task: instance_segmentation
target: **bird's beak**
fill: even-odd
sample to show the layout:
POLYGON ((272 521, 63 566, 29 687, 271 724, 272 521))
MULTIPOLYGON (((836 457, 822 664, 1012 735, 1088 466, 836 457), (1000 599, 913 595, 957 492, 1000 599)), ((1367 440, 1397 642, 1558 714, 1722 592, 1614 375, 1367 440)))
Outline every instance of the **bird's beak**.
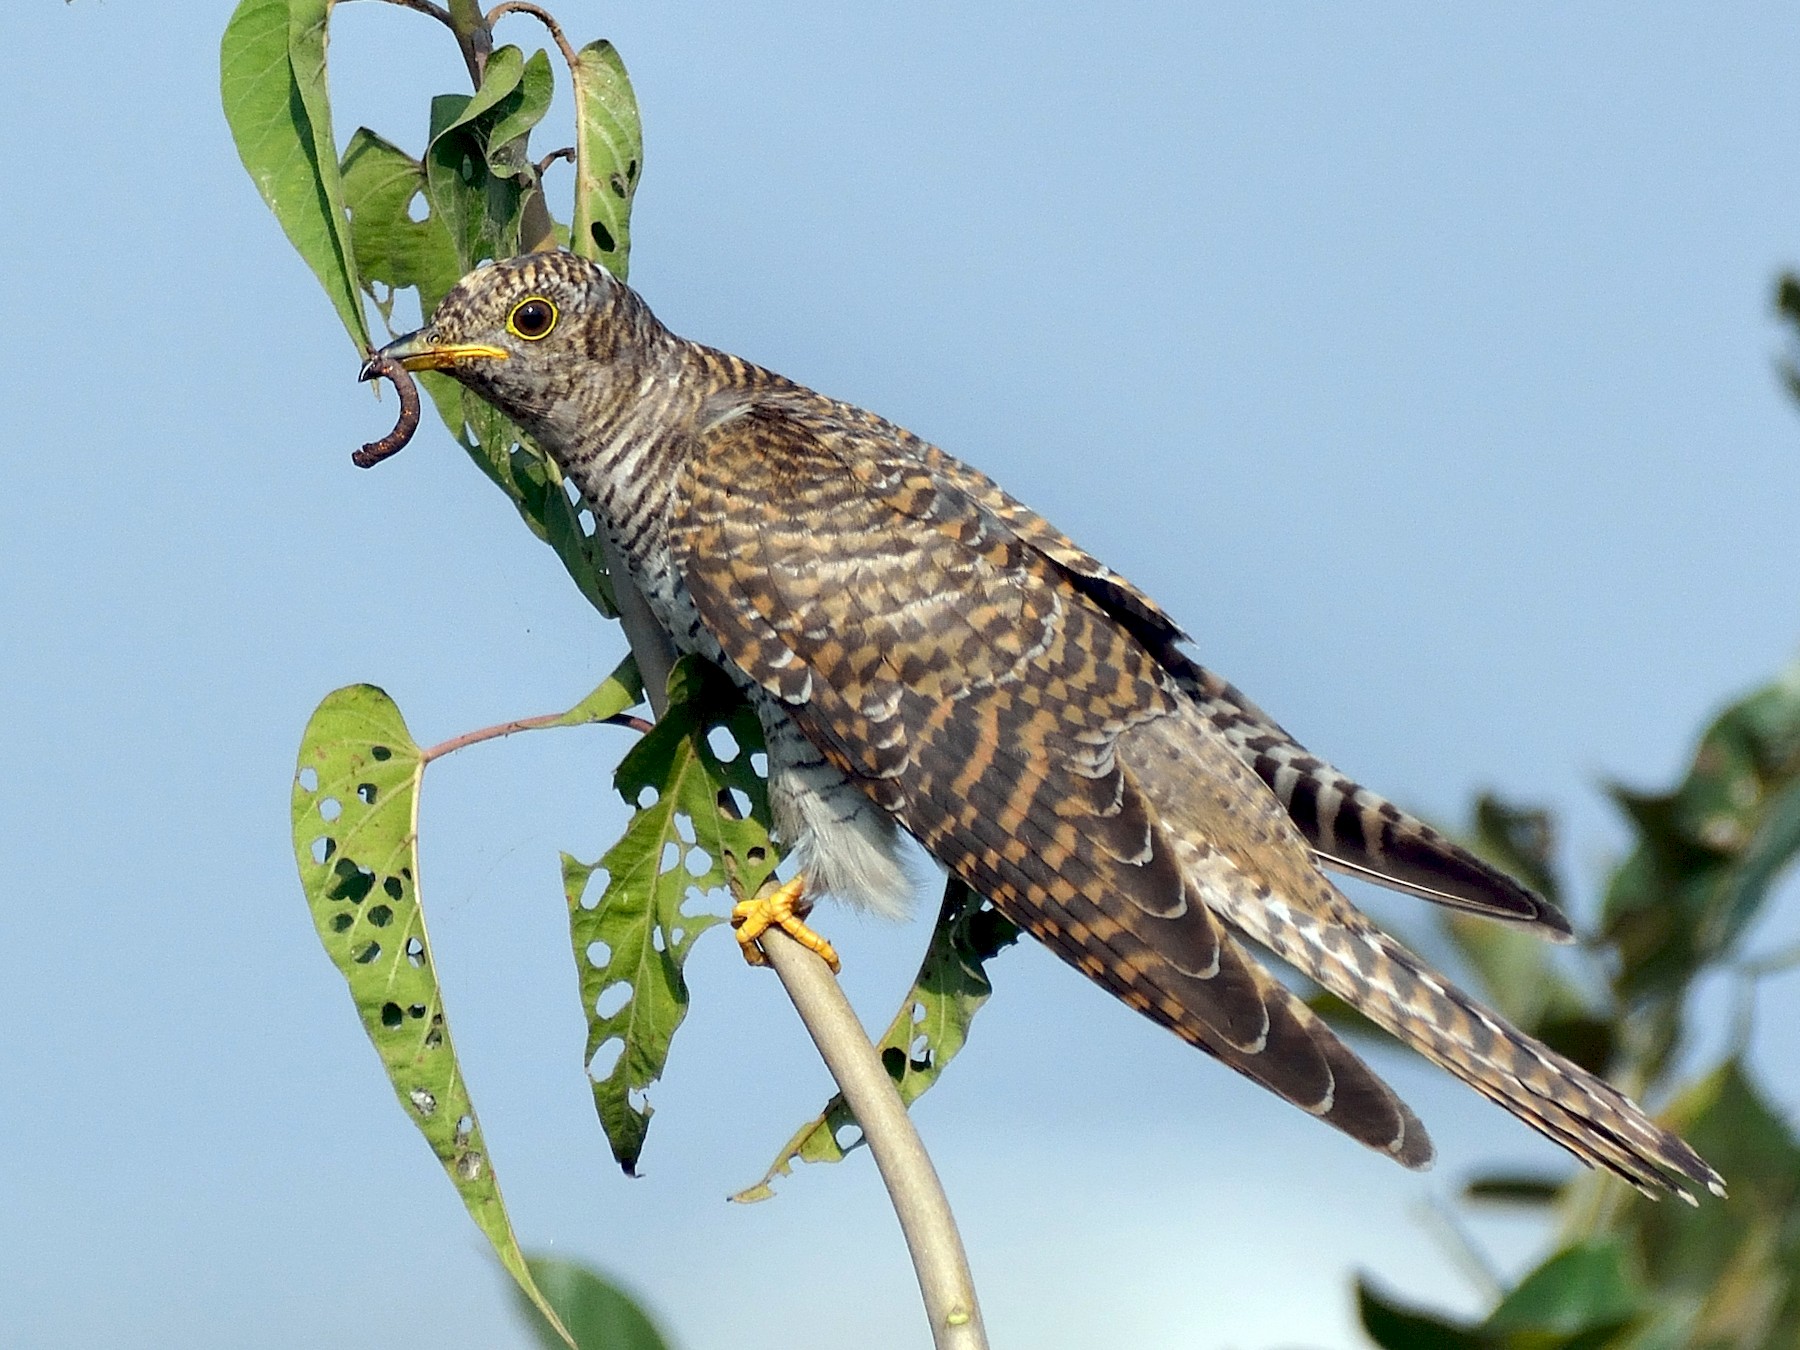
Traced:
POLYGON ((509 353, 502 348, 481 344, 435 343, 426 339, 427 330, 423 329, 399 338, 375 352, 364 366, 359 378, 366 381, 378 378, 374 368, 377 361, 384 359, 396 361, 408 371, 448 369, 473 360, 508 360, 509 353))

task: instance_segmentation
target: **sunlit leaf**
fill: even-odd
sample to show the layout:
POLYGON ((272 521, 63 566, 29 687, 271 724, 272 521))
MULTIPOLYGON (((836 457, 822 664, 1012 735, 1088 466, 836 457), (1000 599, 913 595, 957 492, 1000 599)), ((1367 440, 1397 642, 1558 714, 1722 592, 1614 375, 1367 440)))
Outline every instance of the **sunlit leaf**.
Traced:
POLYGON ((369 349, 369 333, 360 303, 331 127, 325 77, 325 21, 329 0, 242 0, 229 22, 220 44, 221 95, 226 118, 244 166, 302 259, 314 272, 360 352, 369 349))
POLYGON ((342 976, 404 1111, 425 1137, 504 1267, 554 1323, 518 1248, 469 1093, 461 1075, 436 977, 420 899, 417 848, 418 794, 423 768, 421 755, 394 703, 377 687, 356 684, 336 691, 319 704, 303 735, 292 798, 293 843, 305 893, 321 942, 342 976))
MULTIPOLYGON (((540 122, 549 108, 554 92, 554 77, 548 55, 540 49, 523 63, 515 90, 504 99, 488 135, 488 164, 495 174, 516 176, 530 169, 531 162, 526 151, 528 135, 540 122)), ((502 48, 494 57, 504 52, 517 53, 517 48, 502 48)))
POLYGON ((643 702, 644 690, 635 659, 628 655, 601 684, 572 708, 557 719, 555 725, 574 726, 605 721, 643 702))
POLYGON ((593 866, 564 855, 563 865, 573 947, 589 1030, 586 1051, 595 1104, 616 1159, 627 1173, 635 1173, 652 1110, 643 1093, 662 1073, 673 1035, 685 1017, 689 996, 681 967, 697 935, 723 918, 700 907, 710 895, 728 888, 743 897, 754 894, 776 865, 776 855, 762 821, 768 820, 765 783, 752 766, 752 756, 763 748, 756 714, 712 667, 688 656, 671 672, 669 710, 627 755, 616 774, 616 788, 635 810, 623 837, 593 866))
MULTIPOLYGON (((954 878, 949 882, 929 948, 906 999, 877 1047, 903 1102, 909 1105, 929 1089, 965 1044, 971 1020, 993 992, 985 964, 1018 938, 1019 929, 954 878)), ((761 1181, 731 1198, 747 1204, 771 1197, 774 1178, 789 1175, 795 1162, 837 1162, 862 1143, 855 1119, 841 1095, 834 1095, 820 1115, 800 1128, 782 1149, 761 1181)))
MULTIPOLYGON (((342 159, 341 171, 358 271, 364 286, 387 320, 391 317, 393 293, 416 287, 422 314, 429 315, 462 274, 456 249, 446 227, 427 209, 423 219, 413 219, 412 208, 416 201, 427 201, 424 165, 365 127, 354 133, 342 159)), ((445 379, 443 385, 460 392, 460 387, 445 379)))
MULTIPOLYGON (((532 1275, 580 1350, 669 1350, 669 1345, 642 1306, 594 1270, 576 1262, 540 1255, 527 1257, 532 1275)), ((541 1350, 560 1350, 564 1343, 529 1300, 515 1291, 516 1310, 530 1328, 541 1350)))
POLYGON ((579 51, 574 73, 577 143, 575 211, 571 228, 571 249, 598 261, 622 281, 627 277, 630 245, 629 228, 631 204, 642 172, 643 143, 638 104, 622 62, 611 42, 597 41, 579 51))

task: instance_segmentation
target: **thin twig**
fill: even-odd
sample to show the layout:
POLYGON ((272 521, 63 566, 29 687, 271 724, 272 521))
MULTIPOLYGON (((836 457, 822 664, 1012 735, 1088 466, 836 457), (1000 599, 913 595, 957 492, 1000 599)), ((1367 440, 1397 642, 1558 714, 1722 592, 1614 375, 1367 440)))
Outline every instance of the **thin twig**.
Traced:
POLYGON ((572 147, 563 147, 548 154, 538 161, 536 167, 540 179, 552 164, 560 160, 566 160, 572 163, 576 162, 576 150, 572 147))
POLYGON ((555 18, 540 6, 520 0, 507 0, 487 12, 484 20, 490 29, 502 17, 511 13, 527 14, 539 20, 548 30, 561 51, 572 72, 578 66, 578 57, 555 18))
POLYGON ((988 1344, 966 1254, 939 1177, 888 1072, 824 959, 773 927, 759 941, 839 1088, 874 1156, 911 1254, 937 1350, 987 1350, 988 1344))
MULTIPOLYGON (((520 732, 566 725, 585 725, 591 723, 570 723, 566 721, 567 714, 547 714, 508 721, 462 734, 427 748, 421 752, 421 762, 426 763, 471 745, 512 735, 520 732)), ((622 713, 594 720, 591 724, 625 727, 643 734, 652 729, 653 724, 646 719, 630 714, 622 713)))
POLYGON ((391 4, 430 16, 454 31, 454 25, 447 10, 429 0, 384 0, 385 3, 391 4))

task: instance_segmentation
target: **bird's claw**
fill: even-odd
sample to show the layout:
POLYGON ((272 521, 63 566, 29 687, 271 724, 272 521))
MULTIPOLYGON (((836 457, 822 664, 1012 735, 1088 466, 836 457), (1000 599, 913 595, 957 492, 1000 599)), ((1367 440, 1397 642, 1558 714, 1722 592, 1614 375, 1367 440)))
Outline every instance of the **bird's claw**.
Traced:
POLYGON ((819 955, 836 974, 841 968, 840 960, 831 944, 804 923, 803 917, 811 908, 804 898, 804 879, 797 876, 766 895, 734 905, 730 920, 746 960, 752 965, 767 965, 769 960, 759 945, 760 938, 771 928, 778 928, 803 946, 819 955))

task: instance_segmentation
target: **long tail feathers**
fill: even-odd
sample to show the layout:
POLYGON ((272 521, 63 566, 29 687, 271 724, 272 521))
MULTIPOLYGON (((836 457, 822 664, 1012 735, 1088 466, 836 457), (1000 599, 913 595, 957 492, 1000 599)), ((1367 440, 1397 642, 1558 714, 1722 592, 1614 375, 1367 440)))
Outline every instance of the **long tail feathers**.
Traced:
POLYGON ((1097 961, 1091 927, 1086 938, 1074 938, 1067 927, 1044 927, 1039 915, 1024 915, 1024 922, 1047 946, 1127 1004, 1265 1088, 1370 1147, 1417 1171, 1431 1167, 1435 1154, 1425 1127, 1394 1091, 1309 1008, 1224 936, 1246 973, 1254 979, 1268 1017, 1266 1031, 1254 1047, 1237 1047, 1195 1010, 1168 996, 1168 989, 1181 987, 1182 977, 1166 967, 1154 948, 1154 934, 1129 929, 1112 940, 1127 950, 1110 949, 1097 961))
POLYGON ((1553 941, 1572 941, 1571 925, 1557 908, 1433 828, 1311 754, 1231 684, 1172 649, 1160 658, 1206 719, 1281 802, 1323 865, 1451 907, 1524 926, 1553 941))
POLYGON ((1229 921, 1368 1016, 1373 1022, 1590 1164, 1618 1174, 1648 1196, 1671 1190, 1694 1203, 1683 1183, 1701 1185, 1720 1197, 1726 1192, 1719 1174, 1679 1137, 1654 1123, 1625 1094, 1519 1031, 1435 973, 1351 907, 1320 878, 1321 895, 1303 909, 1271 897, 1255 908, 1234 906, 1229 921))

